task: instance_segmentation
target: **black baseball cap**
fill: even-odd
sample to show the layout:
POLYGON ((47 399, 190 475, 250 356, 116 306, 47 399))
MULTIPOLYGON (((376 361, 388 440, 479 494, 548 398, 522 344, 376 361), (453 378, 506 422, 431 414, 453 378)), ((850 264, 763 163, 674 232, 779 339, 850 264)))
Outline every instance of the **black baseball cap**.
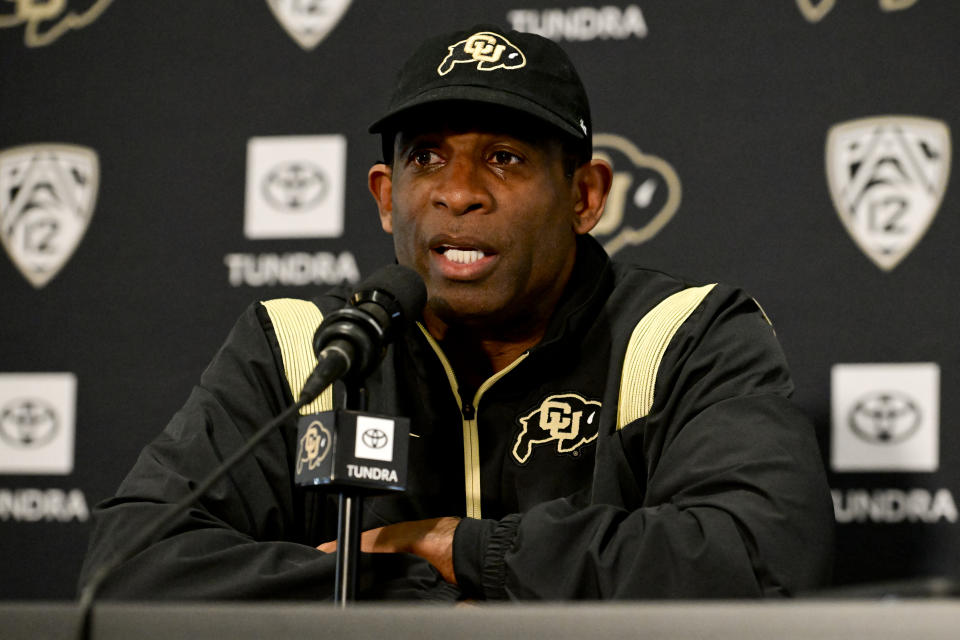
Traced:
POLYGON ((418 107, 445 101, 466 101, 493 104, 523 112, 558 128, 590 149, 592 134, 589 104, 582 82, 567 54, 553 41, 535 34, 504 30, 495 25, 481 24, 464 30, 428 39, 417 49, 400 70, 397 84, 385 113, 369 127, 370 133, 392 134, 399 130, 405 117, 418 107))

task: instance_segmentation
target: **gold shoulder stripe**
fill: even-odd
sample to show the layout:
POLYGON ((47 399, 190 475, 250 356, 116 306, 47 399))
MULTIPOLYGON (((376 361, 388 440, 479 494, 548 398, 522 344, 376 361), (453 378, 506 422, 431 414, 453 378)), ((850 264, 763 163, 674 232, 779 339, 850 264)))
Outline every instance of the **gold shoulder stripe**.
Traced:
MULTIPOLYGON (((285 375, 293 397, 297 398, 306 380, 317 365, 312 343, 315 331, 322 321, 323 315, 314 303, 304 300, 286 298, 260 302, 266 309, 273 325, 281 351, 285 375)), ((315 400, 299 410, 302 415, 333 410, 332 386, 328 386, 315 400)))
POLYGON ((635 420, 647 416, 652 407, 658 370, 664 354, 677 331, 716 285, 709 285, 685 289, 666 298, 642 318, 635 327, 628 344, 621 376, 617 426, 618 430, 635 420))

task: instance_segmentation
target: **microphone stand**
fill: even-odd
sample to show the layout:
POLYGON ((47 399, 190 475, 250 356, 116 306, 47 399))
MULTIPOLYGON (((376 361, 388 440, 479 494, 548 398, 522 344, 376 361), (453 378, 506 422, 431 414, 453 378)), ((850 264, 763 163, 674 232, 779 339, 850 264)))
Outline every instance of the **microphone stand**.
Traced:
MULTIPOLYGON (((340 608, 345 608, 348 602, 356 600, 356 587, 357 561, 360 551, 360 534, 363 499, 362 491, 350 492, 342 489, 338 495, 338 518, 336 564, 334 591, 334 600, 340 608)), ((362 383, 346 380, 346 410, 366 411, 368 407, 368 395, 366 387, 362 383)))

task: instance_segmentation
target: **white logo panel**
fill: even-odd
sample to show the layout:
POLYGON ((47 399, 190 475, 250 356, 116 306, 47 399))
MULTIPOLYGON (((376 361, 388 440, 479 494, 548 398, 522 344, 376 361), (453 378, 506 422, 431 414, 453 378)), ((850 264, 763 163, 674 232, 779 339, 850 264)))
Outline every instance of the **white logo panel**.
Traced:
POLYGON ((253 137, 248 141, 245 218, 244 235, 250 239, 339 237, 343 234, 346 148, 346 138, 341 135, 253 137))
POLYGON ((937 363, 899 363, 895 364, 834 364, 831 379, 831 417, 832 427, 831 468, 839 472, 880 472, 895 471, 933 472, 937 470, 939 458, 939 401, 940 371, 937 363))
POLYGON ((72 473, 74 461, 76 378, 73 373, 0 373, 0 474, 47 474, 66 475, 72 473))
POLYGON ((359 458, 392 462, 393 456, 394 424, 393 420, 368 416, 358 416, 356 426, 355 457, 359 458))

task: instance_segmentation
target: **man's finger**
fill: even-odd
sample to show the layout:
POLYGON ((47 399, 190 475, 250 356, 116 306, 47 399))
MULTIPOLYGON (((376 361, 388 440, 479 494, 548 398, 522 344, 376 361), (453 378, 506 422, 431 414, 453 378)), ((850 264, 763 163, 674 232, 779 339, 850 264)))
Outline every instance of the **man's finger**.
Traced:
MULTIPOLYGON (((363 532, 361 535, 360 546, 360 550, 365 553, 384 552, 393 552, 395 549, 383 544, 378 544, 378 538, 383 526, 363 532)), ((333 540, 321 544, 316 547, 319 551, 326 553, 334 553, 337 549, 337 541, 333 540)))

